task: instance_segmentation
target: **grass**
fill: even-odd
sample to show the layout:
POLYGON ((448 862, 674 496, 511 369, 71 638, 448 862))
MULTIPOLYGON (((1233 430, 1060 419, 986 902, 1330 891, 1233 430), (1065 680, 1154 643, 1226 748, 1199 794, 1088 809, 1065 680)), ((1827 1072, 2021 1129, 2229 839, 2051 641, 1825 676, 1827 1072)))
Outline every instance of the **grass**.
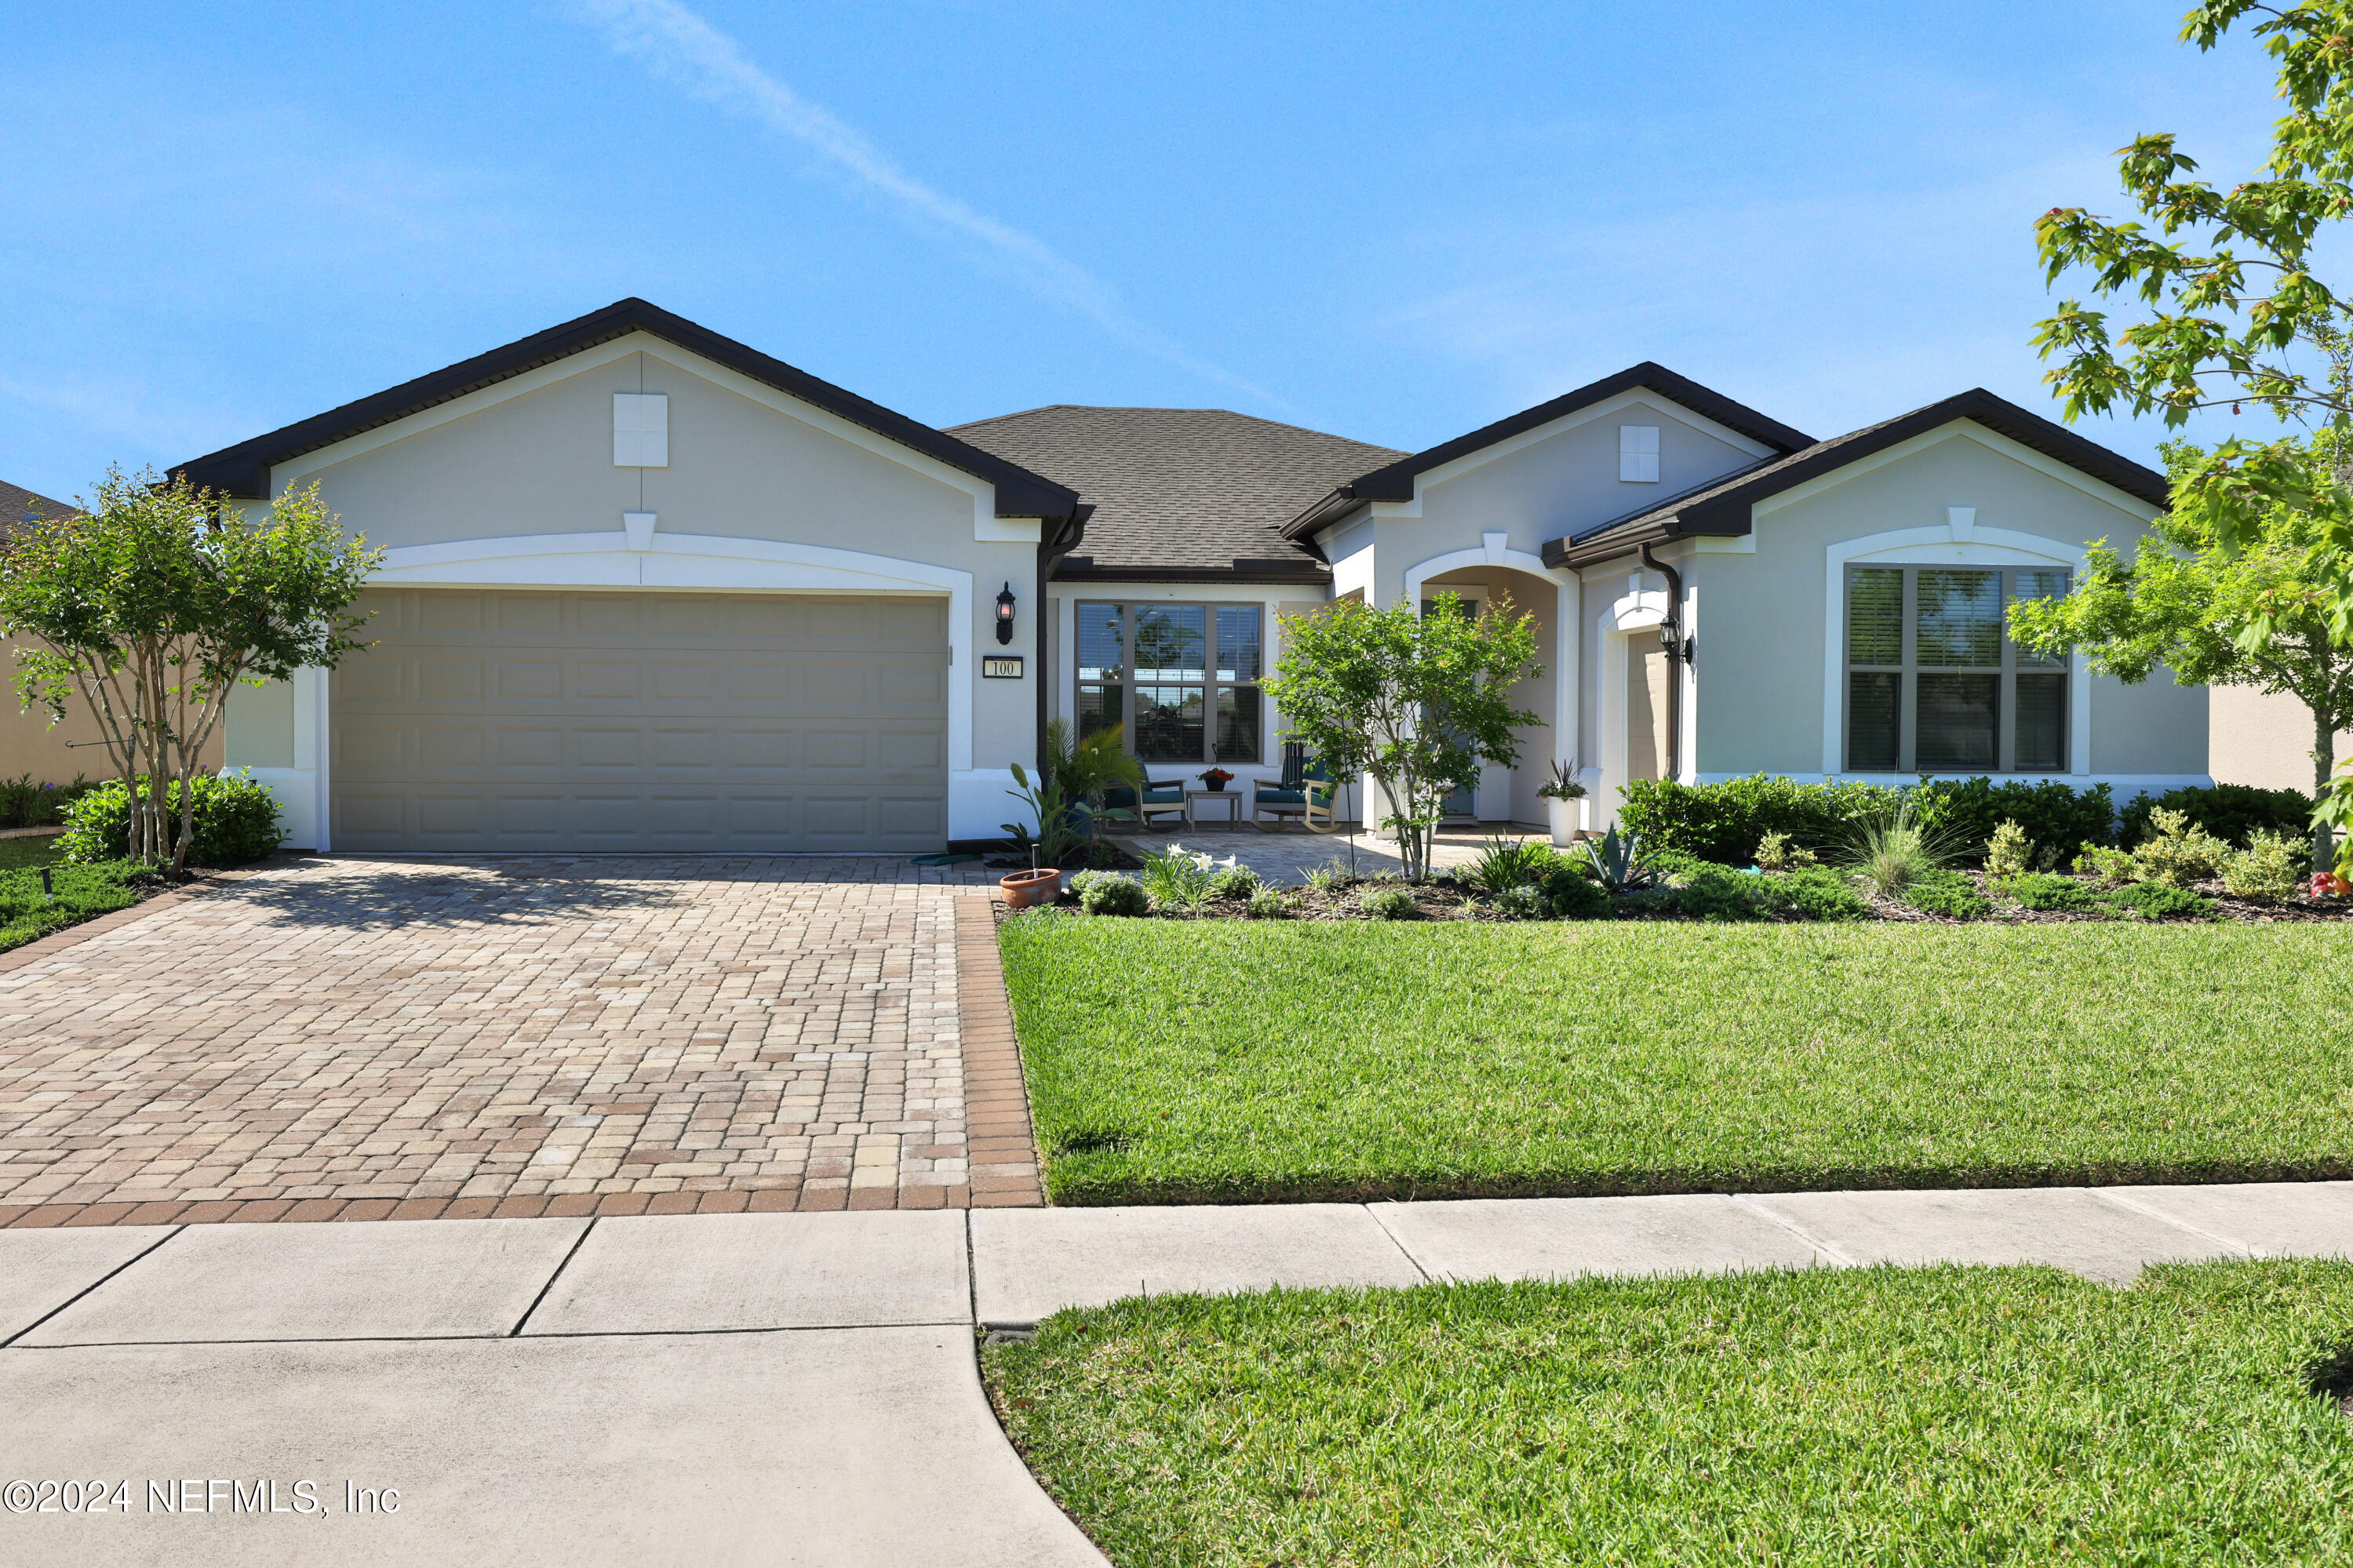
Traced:
POLYGON ((983 1374, 1008 1433, 1048 1489, 1119 1565, 1393 1564, 2335 1563, 2353 1557, 2353 1425, 2327 1395, 2353 1367, 2353 1265, 2269 1262, 2161 1267, 2121 1292, 2042 1268, 1830 1270, 1723 1279, 1427 1287, 1410 1290, 1153 1298, 1049 1319, 1035 1342, 986 1350, 983 1374))
POLYGON ((1176 922, 1046 917, 1006 924, 1003 949, 1052 1202, 1091 1204, 2328 1177, 2353 1175, 2353 1056, 2345 1051, 2353 933, 2327 926, 1968 926, 1176 922))
POLYGON ((59 838, 56 836, 0 838, 0 872, 55 863, 59 838))
MULTIPOLYGON (((0 870, 0 952, 25 944, 52 931, 135 903, 140 896, 132 882, 149 869, 135 863, 124 862, 86 867, 52 865, 50 868, 54 898, 44 897, 37 869, 28 867, 0 870)), ((0 840, 0 848, 26 840, 0 840)))

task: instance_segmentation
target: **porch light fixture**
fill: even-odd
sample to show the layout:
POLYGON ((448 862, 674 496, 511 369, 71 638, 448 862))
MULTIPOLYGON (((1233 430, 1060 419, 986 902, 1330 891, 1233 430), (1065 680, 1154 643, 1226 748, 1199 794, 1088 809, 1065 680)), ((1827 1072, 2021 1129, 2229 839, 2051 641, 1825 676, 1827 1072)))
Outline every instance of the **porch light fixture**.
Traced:
POLYGON ((1659 637, 1661 645, 1670 661, 1692 664, 1694 650, 1694 639, 1683 636, 1679 620, 1671 616, 1659 624, 1659 637))
POLYGON ((996 635, 999 645, 1009 645, 1013 636, 1016 600, 1008 580, 996 599, 996 635))

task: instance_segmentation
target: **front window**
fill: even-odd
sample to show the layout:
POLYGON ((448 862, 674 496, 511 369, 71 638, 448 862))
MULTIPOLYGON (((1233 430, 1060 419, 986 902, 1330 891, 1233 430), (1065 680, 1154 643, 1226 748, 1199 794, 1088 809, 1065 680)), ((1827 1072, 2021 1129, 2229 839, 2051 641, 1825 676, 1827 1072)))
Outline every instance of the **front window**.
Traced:
POLYGON ((2064 595, 2069 584, 2065 571, 1954 567, 1855 566, 1847 575, 1847 769, 1865 773, 1982 773, 2066 770, 2068 674, 2065 657, 2042 657, 2017 646, 2006 634, 2005 610, 2010 601, 2064 595))
POLYGON ((1261 752, 1262 610, 1259 605, 1081 603, 1076 607, 1078 727, 1081 738, 1113 725, 1124 725, 1131 748, 1143 762, 1256 763, 1261 752))

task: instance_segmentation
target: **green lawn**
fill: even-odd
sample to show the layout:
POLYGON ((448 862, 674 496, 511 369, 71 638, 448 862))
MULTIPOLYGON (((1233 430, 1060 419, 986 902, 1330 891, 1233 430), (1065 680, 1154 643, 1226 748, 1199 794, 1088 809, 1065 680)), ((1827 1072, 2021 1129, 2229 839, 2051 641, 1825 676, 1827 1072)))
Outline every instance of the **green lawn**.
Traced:
POLYGON ((1201 921, 1026 917, 1002 927, 1003 948, 1052 1201, 1092 1204, 2344 1176, 2353 1173, 2353 932, 2336 926, 1715 926, 1585 922, 1514 925, 1201 921))
POLYGON ((28 867, 54 863, 59 838, 56 836, 0 838, 0 872, 28 867))
MULTIPOLYGON (((45 898, 37 868, 0 869, 0 952, 92 917, 136 903, 139 895, 129 883, 148 869, 132 862, 91 866, 51 866, 53 898, 45 898)), ((13 842, 26 842, 0 840, 0 848, 13 842)))
POLYGON ((2353 1371, 2353 1265, 2277 1262, 2166 1267, 2119 1292, 2044 1268, 1821 1271, 1708 1279, 1429 1287, 1408 1291, 1157 1298, 1050 1319, 1034 1343, 985 1351, 984 1375, 1007 1430, 1048 1489, 1120 1565, 1320 1564, 2341 1563, 2353 1556, 2353 1424, 2327 1395, 2353 1371))

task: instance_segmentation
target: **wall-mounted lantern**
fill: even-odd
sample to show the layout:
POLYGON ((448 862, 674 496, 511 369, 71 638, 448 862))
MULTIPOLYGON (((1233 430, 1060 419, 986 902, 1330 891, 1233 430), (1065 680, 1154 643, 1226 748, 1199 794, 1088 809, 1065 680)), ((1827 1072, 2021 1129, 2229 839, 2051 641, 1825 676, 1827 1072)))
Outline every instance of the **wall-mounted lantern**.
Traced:
POLYGON ((1693 662, 1694 639, 1684 636, 1679 619, 1670 614, 1670 617, 1661 622, 1658 628, 1661 645, 1670 661, 1689 665, 1693 662))
POLYGON ((1013 637, 1016 600, 1008 580, 996 598, 996 632, 997 643, 1008 646, 1013 637))

